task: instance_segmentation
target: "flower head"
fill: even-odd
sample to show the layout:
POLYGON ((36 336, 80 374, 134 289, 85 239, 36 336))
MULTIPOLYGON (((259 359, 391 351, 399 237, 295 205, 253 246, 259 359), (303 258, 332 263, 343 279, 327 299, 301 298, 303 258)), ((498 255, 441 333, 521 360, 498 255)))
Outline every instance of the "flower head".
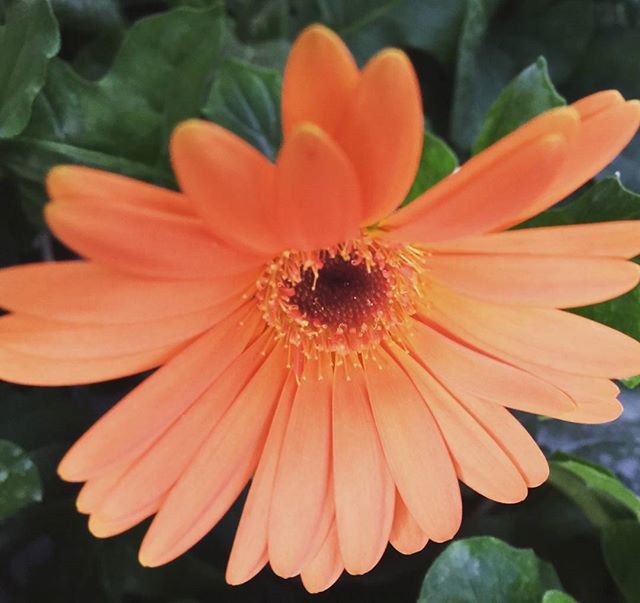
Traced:
POLYGON ((213 527, 251 479, 226 575, 231 584, 247 581, 267 563, 282 577, 299 575, 311 592, 328 588, 344 570, 358 575, 374 567, 389 543, 405 554, 454 537, 463 516, 458 480, 493 500, 513 504, 546 479, 549 470, 543 454, 507 408, 585 423, 610 421, 619 414, 618 389, 609 379, 640 373, 640 344, 614 330, 561 310, 613 298, 638 284, 638 267, 628 259, 640 253, 640 226, 636 221, 507 231, 560 200, 601 170, 632 139, 640 120, 640 104, 609 90, 541 115, 480 154, 404 208, 398 209, 413 182, 421 152, 423 124, 419 86, 408 58, 399 50, 383 50, 360 71, 340 38, 322 26, 312 26, 297 38, 285 69, 282 107, 284 143, 274 164, 229 131, 197 119, 178 126, 171 139, 171 156, 181 193, 104 172, 65 165, 49 173, 46 218, 53 232, 86 260, 14 267, 0 272, 0 305, 11 312, 0 318, 0 377, 20 383, 51 385, 89 383, 161 367, 109 411, 72 447, 58 468, 64 480, 86 482, 77 501, 93 533, 101 537, 119 533, 153 515, 139 558, 150 567, 169 562, 191 547, 213 527))

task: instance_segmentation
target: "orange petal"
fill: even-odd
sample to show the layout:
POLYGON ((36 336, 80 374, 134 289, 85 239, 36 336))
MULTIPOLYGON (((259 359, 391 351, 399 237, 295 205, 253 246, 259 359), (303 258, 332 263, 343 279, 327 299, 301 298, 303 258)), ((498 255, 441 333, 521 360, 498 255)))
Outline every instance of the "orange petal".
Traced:
POLYGON ((567 156, 569 143, 576 135, 579 123, 578 112, 570 108, 559 108, 546 113, 528 123, 468 161, 457 171, 424 193, 408 206, 393 214, 383 225, 387 237, 398 241, 432 243, 479 234, 492 230, 509 218, 527 208, 552 185, 557 174, 561 171, 567 156))
POLYGON ((519 257, 531 254, 535 255, 598 256, 630 259, 640 254, 640 221, 619 221, 613 222, 546 227, 515 230, 443 242, 432 246, 438 253, 513 254, 519 257))
POLYGON ((391 531, 389 539, 392 546, 399 552, 407 555, 415 553, 423 549, 426 545, 428 541, 428 537, 420 527, 405 505, 400 495, 396 490, 394 517, 391 531))
POLYGON ((572 410, 575 406, 571 399, 558 388, 536 376, 462 345, 436 330, 435 326, 414 322, 412 329, 414 336, 411 341, 415 355, 424 367, 453 392, 468 392, 502 405, 530 412, 545 414, 572 410))
POLYGON ((337 529, 334 522, 319 552, 316 556, 301 572, 301 577, 303 584, 308 592, 313 593, 318 593, 326 590, 335 583, 342 573, 344 569, 339 547, 337 529))
POLYGON ((312 533, 307 553, 300 568, 304 568, 311 563, 320 552, 335 521, 335 497, 333 481, 333 477, 330 473, 329 486, 322 502, 321 516, 312 533))
POLYGON ((229 584, 237 585, 248 581, 260 571, 267 561, 268 526, 271 501, 275 477, 285 433, 297 387, 293 371, 284 386, 257 469, 253 478, 234 540, 227 567, 226 580, 229 584))
POLYGON ((89 205, 58 200, 48 204, 45 208, 45 217, 53 233, 66 244, 83 256, 126 273, 131 273, 153 278, 178 279, 207 279, 246 272, 260 267, 262 260, 256 256, 244 255, 215 241, 198 219, 143 208, 125 204, 117 205, 107 201, 95 199, 89 205))
POLYGON ((164 319, 202 310, 225 302, 240 295, 255 279, 253 274, 206 281, 172 281, 143 279, 118 272, 91 262, 71 261, 16 266, 0 270, 0 306, 11 311, 62 321, 101 324, 131 323, 164 319))
MULTIPOLYGON (((161 320, 118 325, 91 325, 48 320, 20 314, 11 314, 0 317, 0 346, 8 350, 50 358, 71 359, 89 359, 108 358, 145 352, 167 346, 180 344, 194 338, 225 318, 224 313, 218 308, 212 309, 161 320)), ((231 313, 235 308, 230 304, 226 314, 231 313)), ((236 306, 243 303, 240 299, 236 306)))
POLYGON ((162 503, 162 499, 158 498, 143 508, 132 514, 116 518, 111 517, 99 514, 92 514, 89 518, 88 526, 91 533, 96 537, 101 538, 105 538, 117 535, 131 528, 157 512, 162 503))
POLYGON ((613 160, 633 138, 640 123, 640 101, 634 100, 623 103, 608 103, 598 111, 596 105, 582 107, 590 113, 583 116, 577 136, 573 139, 566 163, 552 187, 512 218, 507 219, 499 225, 499 229, 507 228, 541 212, 562 199, 595 176, 613 160))
POLYGON ((87 481, 81 489, 76 500, 76 508, 81 513, 88 514, 93 513, 98 510, 104 499, 115 486, 130 466, 131 463, 125 462, 118 465, 98 476, 87 481))
POLYGON ((195 217, 194 211, 185 195, 138 180, 113 173, 82 166, 66 165, 59 165, 50 170, 46 179, 47 191, 50 199, 89 205, 95 200, 111 204, 116 208, 123 205, 189 217, 195 217))
POLYGON ((180 352, 186 343, 179 343, 137 353, 111 357, 89 358, 54 358, 19 352, 17 350, 0 346, 0 379, 15 383, 27 385, 52 386, 75 385, 91 383, 115 379, 152 369, 161 365, 180 352))
POLYGON ((607 108, 624 103, 626 99, 616 90, 605 90, 590 95, 576 101, 570 105, 579 112, 581 119, 585 119, 607 108))
POLYGON ((611 422, 619 417, 624 410, 622 405, 616 398, 611 399, 604 399, 597 403, 584 404, 578 403, 577 408, 572 411, 558 415, 557 418, 564 421, 586 424, 599 424, 611 422))
POLYGON ((447 331, 493 355, 500 356, 501 351, 531 363, 581 375, 623 378, 640 373, 640 343, 606 326, 576 315, 554 309, 530 308, 492 304, 470 299, 448 291, 432 289, 428 317, 447 331))
POLYGON ((396 357, 409 376, 433 414, 452 457, 459 479, 472 489, 486 497, 501 503, 513 503, 522 501, 527 495, 527 487, 520 473, 502 449, 484 429, 457 401, 451 394, 429 375, 427 371, 408 355, 401 351, 396 357))
POLYGON ((349 381, 343 365, 335 369, 333 399, 333 463, 335 491, 336 519, 341 555, 347 572, 357 575, 365 573, 374 567, 380 559, 386 548, 392 523, 395 487, 383 453, 372 414, 363 373, 358 369, 349 372, 349 381))
POLYGON ((282 246, 305 250, 311 250, 332 246, 357 236, 361 215, 361 199, 358 181, 352 166, 343 151, 318 127, 307 122, 298 126, 284 143, 277 162, 277 202, 275 213, 282 246))
POLYGON ((237 312, 233 317, 216 326, 142 383, 103 416, 78 440, 61 461, 58 471, 62 478, 71 481, 83 481, 99 474, 113 464, 134 459, 150 445, 183 412, 202 394, 213 381, 235 362, 249 342, 260 319, 256 312, 246 316, 237 312), (239 329, 239 320, 246 320, 245 324, 239 329))
POLYGON ((338 142, 346 151, 354 166, 362 187, 365 203, 363 225, 375 223, 399 206, 410 189, 416 174, 422 150, 424 122, 419 84, 410 60, 402 51, 395 49, 386 49, 374 56, 365 67, 347 113, 344 117, 337 135, 338 142))
POLYGON ((248 143, 229 131, 211 122, 192 119, 181 124, 174 130, 170 144, 172 162, 181 188, 192 202, 211 232, 218 240, 226 242, 229 246, 268 258, 282 250, 273 227, 272 209, 274 201, 274 166, 261 154, 248 143))
POLYGON ((285 137, 289 135, 300 122, 313 122, 329 133, 334 133, 356 87, 359 77, 358 68, 350 52, 338 35, 322 25, 311 25, 300 34, 293 45, 285 68, 282 89, 282 118, 285 137))
POLYGON ((151 525, 142 543, 139 558, 142 565, 154 567, 169 562, 190 548, 212 529, 238 496, 255 470, 266 436, 268 426, 288 373, 286 366, 286 350, 279 344, 269 354, 261 367, 240 394, 207 439, 188 468, 170 492, 151 525))
POLYGON ((306 377, 301 382, 296 394, 285 436, 275 481, 269 520, 269 559, 274 572, 281 577, 292 577, 299 573, 312 545, 312 541, 322 517, 331 473, 331 380, 317 378, 314 363, 309 362, 306 377))
POLYGON ((504 450, 521 473, 528 487, 532 488, 540 485, 547 479, 549 472, 547 460, 535 441, 521 424, 504 408, 498 405, 482 400, 476 396, 465 393, 459 395, 458 399, 504 450))
POLYGON ((264 359, 258 351, 265 343, 264 339, 243 354, 185 411, 139 459, 132 463, 113 489, 105 497, 98 513, 114 518, 133 514, 167 492, 186 470, 205 440, 220 421, 228 409, 262 364, 264 359))
MULTIPOLYGON (((572 374, 529 363, 517 358, 510 358, 505 361, 527 371, 554 385, 565 392, 575 401, 596 402, 604 398, 614 398, 620 393, 620 389, 610 380, 603 378, 572 374)), ((566 409, 570 411, 575 409, 566 409)))
POLYGON ((558 308, 574 307, 597 303, 619 296, 636 286, 640 280, 640 270, 636 264, 625 260, 613 258, 519 255, 434 254, 427 259, 426 266, 429 278, 459 293, 491 302, 530 306, 550 306, 558 308))
POLYGON ((453 465, 439 429, 424 401, 407 376, 389 355, 382 350, 376 359, 380 367, 368 363, 365 372, 374 416, 386 458, 397 487, 409 510, 421 527, 433 540, 440 542, 451 539, 460 527, 462 509, 458 483, 453 465))

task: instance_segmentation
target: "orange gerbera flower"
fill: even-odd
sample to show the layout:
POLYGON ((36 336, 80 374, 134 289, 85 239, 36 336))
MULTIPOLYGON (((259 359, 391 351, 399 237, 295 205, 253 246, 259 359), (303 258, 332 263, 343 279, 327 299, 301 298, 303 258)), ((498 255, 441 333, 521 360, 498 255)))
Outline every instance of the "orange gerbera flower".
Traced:
POLYGON ((495 501, 515 503, 547 478, 548 464, 535 443, 506 407, 584 423, 610 421, 622 411, 611 379, 640 373, 640 344, 607 327, 558 309, 604 301, 636 286, 639 267, 626 260, 640 253, 640 224, 627 222, 503 231, 554 204, 604 168, 632 138, 640 120, 640 104, 609 90, 541 115, 474 158, 407 207, 397 210, 416 174, 424 135, 419 86, 408 58, 399 50, 383 50, 360 71, 339 37, 323 27, 313 25, 296 40, 285 70, 283 96, 284 144, 274 165, 238 137, 215 124, 194 120, 178 126, 171 139, 171 156, 182 193, 87 168, 63 166, 49 174, 46 218, 54 233, 88 260, 14 267, 0 272, 0 304, 12 313, 0 318, 0 376, 19 383, 50 385, 88 383, 162 366, 100 419, 70 450, 58 468, 63 479, 85 482, 77 502, 95 536, 112 536, 155 514, 140 550, 140 561, 148 567, 168 563, 208 533, 253 477, 226 576, 233 585, 248 580, 267 563, 283 578, 300 574, 310 592, 328 588, 344 570, 358 575, 374 567, 389 542, 402 553, 418 552, 429 540, 446 541, 458 531, 462 511, 458 480, 495 501))

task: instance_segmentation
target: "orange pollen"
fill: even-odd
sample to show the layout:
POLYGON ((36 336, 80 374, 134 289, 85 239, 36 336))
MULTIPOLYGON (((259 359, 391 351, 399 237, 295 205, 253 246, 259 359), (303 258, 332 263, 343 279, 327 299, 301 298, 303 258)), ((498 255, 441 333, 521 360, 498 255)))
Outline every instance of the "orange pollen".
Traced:
POLYGON ((264 319, 275 331, 277 338, 284 339, 293 362, 305 359, 317 359, 330 364, 341 364, 348 356, 356 365, 373 355, 375 347, 387 338, 402 345, 408 335, 407 328, 409 317, 416 312, 416 300, 423 295, 424 251, 412 246, 390 245, 364 235, 361 239, 326 249, 310 252, 286 251, 270 263, 257 281, 257 300, 264 319))

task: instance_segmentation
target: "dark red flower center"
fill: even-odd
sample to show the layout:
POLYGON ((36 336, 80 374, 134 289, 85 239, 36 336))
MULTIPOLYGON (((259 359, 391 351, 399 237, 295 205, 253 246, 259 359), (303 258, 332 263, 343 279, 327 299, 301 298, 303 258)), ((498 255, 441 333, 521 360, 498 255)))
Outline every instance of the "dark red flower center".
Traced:
POLYGON ((322 258, 323 265, 317 272, 317 277, 312 269, 308 268, 302 272, 300 281, 295 285, 293 294, 289 299, 290 304, 296 306, 299 312, 313 324, 319 326, 325 325, 330 328, 358 329, 364 324, 371 322, 371 318, 380 312, 385 310, 389 303, 389 284, 381 269, 375 266, 368 268, 362 261, 358 262, 352 258, 345 259, 341 256, 331 257, 322 258))

